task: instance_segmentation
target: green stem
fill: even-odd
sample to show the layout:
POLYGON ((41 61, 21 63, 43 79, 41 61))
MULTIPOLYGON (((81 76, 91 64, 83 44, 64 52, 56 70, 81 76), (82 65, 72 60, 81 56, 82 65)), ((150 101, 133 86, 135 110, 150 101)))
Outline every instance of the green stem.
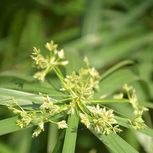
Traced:
POLYGON ((55 104, 63 102, 69 100, 75 99, 75 97, 69 97, 71 98, 62 99, 55 102, 53 103, 55 104))
POLYGON ((101 103, 105 104, 112 103, 124 103, 122 104, 126 103, 129 103, 129 100, 125 99, 118 99, 120 100, 115 99, 111 100, 113 99, 100 99, 96 100, 92 100, 92 103, 98 104, 101 103))
POLYGON ((53 69, 56 74, 62 83, 62 84, 66 83, 64 81, 64 78, 61 72, 59 72, 61 71, 56 68, 58 67, 53 67, 53 69))

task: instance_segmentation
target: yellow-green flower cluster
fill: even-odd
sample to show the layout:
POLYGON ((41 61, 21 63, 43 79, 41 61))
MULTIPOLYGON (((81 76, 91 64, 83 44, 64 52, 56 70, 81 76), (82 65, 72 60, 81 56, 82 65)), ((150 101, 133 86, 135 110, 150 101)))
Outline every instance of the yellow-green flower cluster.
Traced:
POLYGON ((13 99, 12 105, 8 104, 7 107, 15 114, 19 115, 19 119, 17 121, 17 125, 21 128, 25 128, 27 125, 32 124, 37 125, 37 129, 35 129, 33 135, 31 136, 38 136, 43 130, 44 132, 44 123, 46 122, 50 122, 56 124, 57 124, 58 128, 60 129, 67 128, 67 124, 65 120, 64 120, 57 122, 51 120, 51 117, 55 116, 55 115, 60 113, 62 111, 58 105, 53 104, 53 103, 49 97, 47 96, 48 97, 43 97, 44 103, 41 105, 40 106, 39 110, 27 111, 22 108, 17 102, 17 101, 13 99))
MULTIPOLYGON (((44 126, 45 122, 55 123, 59 129, 67 128, 67 124, 65 120, 62 120, 58 122, 53 121, 52 118, 59 114, 63 113, 70 115, 77 111, 77 113, 81 119, 81 122, 88 128, 94 130, 99 133, 108 134, 112 132, 116 133, 121 131, 117 122, 114 117, 113 109, 106 109, 105 107, 101 107, 97 103, 96 107, 92 102, 95 91, 99 89, 99 79, 100 77, 98 71, 94 67, 90 67, 89 62, 87 58, 84 59, 85 67, 80 69, 78 72, 74 72, 70 75, 65 77, 64 76, 58 67, 60 65, 64 66, 68 64, 68 61, 64 60, 65 59, 64 50, 57 50, 57 46, 52 40, 50 43, 46 43, 45 47, 49 52, 49 56, 45 57, 42 55, 40 50, 34 47, 32 58, 35 62, 36 67, 41 70, 33 76, 39 80, 43 81, 46 75, 52 70, 54 71, 61 82, 62 86, 61 91, 67 92, 68 97, 64 99, 60 99, 59 101, 54 101, 48 96, 42 98, 44 102, 40 106, 38 110, 27 111, 20 106, 17 101, 13 99, 12 105, 7 105, 8 108, 16 114, 19 115, 19 119, 17 121, 17 125, 23 128, 31 124, 37 125, 37 129, 34 130, 33 137, 38 135, 44 130, 44 126)), ((132 87, 126 85, 122 88, 127 92, 129 102, 132 106, 134 110, 134 120, 129 120, 129 121, 134 129, 140 129, 145 127, 144 120, 143 122, 142 116, 143 112, 148 109, 139 105, 135 91, 132 87)), ((115 96, 116 99, 122 99, 124 96, 123 92, 115 96)))
POLYGON ((148 109, 146 107, 139 105, 136 93, 134 88, 131 86, 129 87, 126 83, 123 88, 127 93, 128 99, 132 106, 134 110, 134 121, 129 120, 129 121, 131 124, 133 129, 137 130, 138 129, 142 129, 146 127, 146 126, 143 119, 142 118, 143 113, 144 111, 148 111, 148 109))
MULTIPOLYGON (((143 119, 142 120, 142 116, 144 111, 148 111, 149 110, 145 107, 140 105, 139 104, 135 90, 132 86, 128 86, 126 83, 123 87, 124 91, 125 90, 128 97, 128 100, 129 102, 132 106, 134 110, 134 120, 130 120, 129 118, 130 125, 131 124, 133 129, 137 130, 138 129, 142 129, 146 127, 146 126, 143 119)), ((124 95, 125 94, 121 93, 119 94, 114 96, 115 99, 122 99, 124 95)))
POLYGON ((71 98, 72 96, 72 100, 69 106, 70 106, 68 113, 69 114, 73 114, 74 112, 74 108, 81 103, 85 104, 89 104, 93 98, 93 96, 95 92, 95 90, 98 90, 99 88, 99 83, 98 78, 99 80, 99 74, 96 70, 95 68, 91 68, 89 67, 89 63, 87 59, 87 58, 84 59, 86 66, 85 68, 81 68, 78 73, 74 72, 69 76, 65 76, 67 77, 64 79, 63 87, 60 89, 63 91, 68 91, 70 95, 71 98))
POLYGON ((112 131, 116 133, 116 132, 120 132, 121 130, 118 125, 116 120, 114 118, 113 110, 106 110, 105 106, 104 108, 100 108, 100 107, 97 103, 96 107, 94 106, 87 106, 87 107, 89 110, 91 115, 87 115, 87 114, 80 113, 81 121, 81 122, 87 126, 87 128, 91 128, 98 132, 100 132, 104 134, 108 134, 112 131))
POLYGON ((65 56, 64 54, 64 50, 63 49, 59 50, 57 50, 57 46, 52 40, 50 43, 46 43, 45 48, 46 46, 46 48, 49 52, 50 53, 49 56, 45 57, 42 55, 40 50, 34 47, 33 52, 31 58, 32 56, 32 58, 35 62, 36 66, 38 69, 42 69, 42 70, 36 73, 35 72, 34 78, 36 78, 41 81, 44 81, 44 79, 48 72, 49 72, 55 67, 60 65, 64 66, 68 64, 68 61, 64 60, 65 56))
POLYGON ((120 132, 119 126, 114 118, 113 110, 106 110, 105 108, 101 109, 99 105, 95 106, 88 106, 90 105, 94 95, 95 91, 99 89, 99 74, 96 70, 95 68, 90 68, 89 63, 87 58, 85 58, 84 61, 86 66, 85 68, 81 68, 78 73, 74 72, 70 76, 66 76, 64 80, 64 82, 62 90, 64 91, 68 91, 72 99, 69 105, 68 114, 73 114, 76 108, 80 111, 80 114, 81 122, 84 123, 87 128, 91 128, 98 132, 100 132, 104 134, 108 134, 112 131, 116 132, 120 132), (90 114, 89 116, 88 112, 89 110, 90 114))

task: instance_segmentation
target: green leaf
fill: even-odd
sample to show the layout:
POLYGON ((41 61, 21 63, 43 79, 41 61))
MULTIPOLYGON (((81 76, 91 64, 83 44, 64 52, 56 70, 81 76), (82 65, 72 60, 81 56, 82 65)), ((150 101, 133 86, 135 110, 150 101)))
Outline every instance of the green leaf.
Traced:
MULTIPOLYGON (((21 130, 21 129, 17 124, 16 126, 16 122, 18 118, 17 116, 15 117, 13 117, 6 119, 0 121, 0 135, 2 135, 17 131, 21 130)), ((30 124, 25 128, 33 127, 32 126, 34 125, 30 124)))
POLYGON ((99 30, 99 26, 101 21, 100 19, 101 15, 102 3, 104 2, 100 0, 95 0, 97 1, 89 1, 87 7, 86 6, 86 11, 85 13, 83 26, 82 30, 82 34, 85 35, 91 34, 97 32, 99 30))
POLYGON ((138 153, 138 151, 137 151, 124 140, 119 136, 113 132, 112 132, 108 135, 101 134, 96 132, 95 131, 90 129, 91 132, 101 141, 109 148, 113 151, 111 152, 118 153, 138 153))
POLYGON ((127 61, 123 61, 115 65, 101 75, 100 80, 101 81, 111 74, 112 73, 118 69, 122 67, 127 65, 134 64, 134 62, 130 60, 125 60, 127 61))
MULTIPOLYGON (((26 92, 19 91, 10 89, 0 88, 0 105, 5 105, 9 103, 9 104, 12 103, 12 98, 15 98, 17 101, 19 105, 23 106, 24 109, 24 105, 27 109, 29 105, 30 110, 32 108, 30 107, 35 107, 34 104, 42 104, 44 102, 42 98, 43 96, 47 96, 45 95, 38 95, 26 92)), ((52 98, 51 99, 54 103, 56 100, 52 98)))
POLYGON ((67 125, 68 123, 68 128, 66 130, 66 134, 65 136, 63 149, 62 153, 74 153, 75 151, 76 140, 77 134, 78 125, 79 119, 76 113, 73 114, 68 117, 68 121, 67 125))
POLYGON ((34 102, 39 104, 43 103, 43 102, 42 98, 38 95, 33 94, 25 92, 23 92, 15 90, 10 89, 0 88, 0 101, 1 99, 0 104, 2 105, 6 104, 7 101, 7 103, 13 100, 11 99, 14 98, 19 101, 17 102, 22 105, 31 105, 33 101, 34 102))
POLYGON ((55 147, 52 153, 57 153, 62 152, 63 142, 63 141, 65 134, 65 130, 63 130, 63 132, 62 130, 60 134, 59 134, 57 142, 55 147))
POLYGON ((28 83, 24 83, 19 81, 17 81, 13 83, 8 82, 0 83, 0 86, 4 88, 8 88, 15 89, 23 91, 34 92, 46 94, 52 96, 67 96, 61 92, 51 88, 41 86, 41 85, 32 84, 28 83))
POLYGON ((20 73, 22 72, 10 71, 5 71, 0 73, 0 77, 13 77, 27 81, 32 81, 35 79, 33 77, 20 73))
POLYGON ((0 152, 3 153, 15 153, 14 149, 11 147, 9 147, 7 143, 5 145, 4 142, 0 141, 0 152))
POLYGON ((58 132, 58 130, 57 125, 50 123, 49 124, 49 128, 48 141, 47 148, 47 152, 53 152, 54 149, 57 142, 58 132))
POLYGON ((115 72, 110 75, 102 81, 101 80, 99 87, 100 85, 100 89, 96 94, 95 92, 94 98, 106 97, 111 94, 118 89, 122 88, 125 83, 129 83, 134 81, 137 80, 138 80, 138 78, 133 72, 128 69, 122 69, 120 70, 115 72))
POLYGON ((140 102, 140 104, 146 107, 153 109, 153 103, 149 102, 140 102))

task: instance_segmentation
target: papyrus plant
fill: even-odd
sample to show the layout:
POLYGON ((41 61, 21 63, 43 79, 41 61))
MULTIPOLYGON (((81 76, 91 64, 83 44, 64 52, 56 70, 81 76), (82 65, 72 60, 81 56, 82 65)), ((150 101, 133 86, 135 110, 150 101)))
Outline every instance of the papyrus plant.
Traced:
MULTIPOLYGON (((109 147, 113 150, 114 147, 109 139, 109 135, 115 139, 119 139, 124 142, 120 137, 116 137, 118 133, 123 132, 120 124, 124 126, 121 117, 114 113, 115 110, 104 105, 103 103, 107 103, 108 99, 94 99, 95 93, 100 92, 99 87, 101 77, 99 73, 95 68, 90 66, 89 62, 87 57, 84 58, 84 66, 78 72, 72 71, 71 75, 64 75, 61 70, 61 66, 65 67, 70 64, 68 60, 65 59, 65 54, 64 49, 58 50, 57 46, 52 40, 50 43, 46 43, 45 47, 48 51, 48 55, 44 56, 40 50, 34 47, 33 52, 31 56, 34 61, 35 65, 38 70, 34 75, 34 79, 35 78, 42 82, 44 81, 47 74, 51 72, 56 74, 56 77, 60 80, 61 86, 58 90, 67 96, 63 97, 60 97, 60 99, 55 99, 47 95, 43 96, 43 92, 39 94, 43 102, 39 106, 39 108, 33 110, 29 110, 21 106, 15 98, 12 99, 12 104, 6 104, 7 108, 9 108, 14 114, 18 115, 18 119, 16 120, 16 124, 21 128, 25 128, 29 125, 35 125, 38 127, 33 131, 32 137, 37 137, 41 132, 45 130, 45 123, 50 122, 57 125, 59 129, 67 128, 63 150, 63 153, 74 152, 76 136, 71 143, 67 138, 72 136, 69 130, 73 124, 73 115, 77 118, 75 124, 77 130, 78 126, 78 120, 82 123, 101 140, 109 147), (56 120, 56 116, 60 116, 58 120, 56 120), (64 118, 68 116, 68 121, 64 118), (68 145, 72 143, 74 144, 72 146, 68 145)), ((142 116, 144 111, 149 111, 146 107, 140 105, 134 88, 125 84, 123 86, 123 93, 115 95, 113 99, 110 99, 111 102, 129 103, 133 109, 133 118, 126 118, 126 123, 128 127, 134 130, 143 130, 147 127, 144 121, 142 116)), ((121 146, 121 147, 127 153, 127 149, 121 146)), ((128 146, 133 152, 135 151, 133 148, 128 146)), ((113 151, 116 153, 118 149, 113 151)))

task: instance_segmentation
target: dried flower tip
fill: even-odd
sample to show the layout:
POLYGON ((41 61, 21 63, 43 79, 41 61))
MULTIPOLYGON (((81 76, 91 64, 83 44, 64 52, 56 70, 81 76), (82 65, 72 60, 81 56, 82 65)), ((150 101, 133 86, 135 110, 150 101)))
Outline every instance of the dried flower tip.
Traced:
POLYGON ((62 61, 61 64, 62 65, 64 66, 68 64, 70 62, 66 61, 62 61))
POLYGON ((53 44, 55 43, 52 41, 49 43, 47 42, 45 46, 49 51, 55 50, 57 48, 57 44, 53 44))
POLYGON ((118 133, 123 131, 119 128, 119 125, 117 125, 113 127, 113 128, 114 133, 118 133))
POLYGON ((67 124, 65 120, 63 120, 57 123, 59 129, 62 129, 67 128, 67 124))
POLYGON ((40 106, 40 109, 43 109, 41 110, 46 109, 50 109, 52 107, 52 103, 49 103, 45 102, 40 106))
POLYGON ((27 113, 27 112, 23 110, 23 111, 20 112, 20 115, 23 117, 25 117, 27 113))
POLYGON ((60 59, 64 59, 65 55, 64 57, 64 50, 62 48, 59 52, 58 50, 58 55, 60 59))
POLYGON ((84 60, 85 64, 88 69, 89 66, 89 62, 87 57, 85 57, 84 60))
POLYGON ((149 109, 143 106, 141 106, 142 111, 148 111, 149 109))
POLYGON ((17 124, 20 128, 24 128, 24 124, 23 121, 17 120, 17 124))
POLYGON ((91 76, 95 78, 99 78, 99 74, 95 68, 91 68, 90 72, 89 72, 91 76))
POLYGON ((17 101, 13 98, 12 104, 17 105, 17 101))
POLYGON ((37 125, 41 128, 40 129, 44 131, 44 122, 41 122, 37 125))
POLYGON ((123 93, 119 93, 119 94, 114 95, 113 98, 114 99, 122 99, 124 95, 123 93))
POLYGON ((41 132, 42 131, 40 127, 36 128, 38 129, 35 129, 33 134, 32 137, 37 137, 41 132))
POLYGON ((50 98, 51 97, 47 96, 42 98, 45 102, 50 103, 52 103, 50 98))
POLYGON ((109 135, 111 131, 111 129, 112 128, 109 127, 105 128, 103 134, 105 134, 109 135))
POLYGON ((89 121, 89 119, 82 113, 80 113, 81 122, 85 125, 86 125, 87 128, 89 128, 91 124, 89 121))
POLYGON ((129 86, 126 84, 124 84, 123 89, 127 92, 128 92, 134 87, 129 86))
POLYGON ((135 104, 137 102, 137 98, 136 94, 133 94, 131 98, 129 100, 131 104, 135 104))
POLYGON ((41 81, 43 82, 46 75, 45 71, 43 71, 35 73, 34 78, 36 78, 41 81))
POLYGON ((40 49, 38 49, 35 47, 33 47, 33 53, 31 54, 35 55, 39 55, 41 53, 40 49))

